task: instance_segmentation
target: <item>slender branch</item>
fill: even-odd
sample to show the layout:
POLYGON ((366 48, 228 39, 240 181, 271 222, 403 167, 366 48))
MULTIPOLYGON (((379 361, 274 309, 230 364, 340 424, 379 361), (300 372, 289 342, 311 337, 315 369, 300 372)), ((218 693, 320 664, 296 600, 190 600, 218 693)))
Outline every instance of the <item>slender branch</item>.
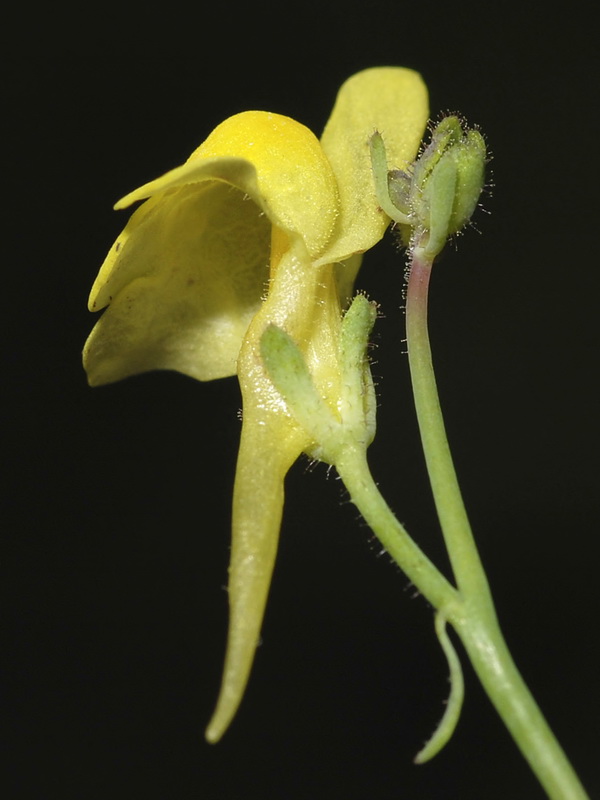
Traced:
POLYGON ((352 500, 369 526, 374 532, 389 554, 419 591, 436 609, 443 609, 447 617, 459 617, 461 601, 456 590, 417 545, 397 519, 382 496, 369 470, 364 448, 356 447, 346 447, 339 455, 335 463, 336 469, 352 500))

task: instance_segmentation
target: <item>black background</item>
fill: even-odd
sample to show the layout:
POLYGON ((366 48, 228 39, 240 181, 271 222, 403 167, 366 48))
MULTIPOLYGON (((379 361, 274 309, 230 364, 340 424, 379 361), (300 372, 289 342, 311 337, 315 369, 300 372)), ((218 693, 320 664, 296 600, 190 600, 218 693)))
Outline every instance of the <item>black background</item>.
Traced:
MULTIPOLYGON (((232 727, 218 746, 207 746, 202 735, 217 695, 225 639, 229 509, 239 427, 239 392, 235 379, 201 385, 176 374, 151 374, 97 390, 87 388, 79 353, 94 320, 86 309, 87 293, 99 265, 127 217, 110 209, 122 194, 181 162, 221 119, 244 109, 261 108, 291 115, 320 133, 342 80, 363 67, 395 63, 421 70, 430 88, 432 113, 457 109, 482 127, 493 152, 493 186, 471 232, 436 266, 431 297, 431 333, 440 390, 461 483, 507 638, 520 667, 593 797, 600 788, 597 766, 600 700, 598 679, 597 326, 596 200, 598 115, 592 19, 581 1, 553 13, 545 4, 318 3, 120 7, 119 11, 40 12, 5 27, 4 280, 4 579, 7 643, 3 649, 7 690, 1 718, 12 768, 3 783, 10 798, 313 799, 491 800, 544 797, 468 667, 465 709, 453 741, 430 765, 415 767, 411 759, 437 724, 447 692, 446 668, 433 633, 431 611, 379 549, 332 475, 301 460, 290 473, 281 545, 263 635, 246 699, 232 727)), ((417 437, 404 352, 401 308, 402 259, 387 240, 368 255, 357 284, 382 303, 374 368, 380 393, 379 434, 371 450, 372 470, 399 516, 433 559, 447 568, 417 437)))

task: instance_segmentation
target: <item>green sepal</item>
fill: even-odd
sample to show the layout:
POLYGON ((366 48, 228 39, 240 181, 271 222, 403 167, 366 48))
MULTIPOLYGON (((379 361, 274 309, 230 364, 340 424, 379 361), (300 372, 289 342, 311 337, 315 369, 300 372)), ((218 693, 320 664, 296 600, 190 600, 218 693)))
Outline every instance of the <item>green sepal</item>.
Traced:
POLYGON ((468 131, 463 141, 450 151, 456 164, 457 178, 454 206, 449 231, 450 235, 458 232, 467 224, 475 210, 484 184, 485 176, 486 150, 485 142, 480 132, 474 129, 468 131))
POLYGON ((318 391, 303 354, 293 338, 284 330, 273 324, 268 325, 262 334, 260 344, 261 356, 270 379, 285 403, 289 413, 306 432, 314 444, 305 451, 309 456, 333 465, 342 451, 349 445, 366 449, 375 436, 376 399, 366 352, 369 337, 377 315, 377 305, 362 295, 357 294, 341 322, 339 364, 341 376, 340 394, 335 411, 318 391))

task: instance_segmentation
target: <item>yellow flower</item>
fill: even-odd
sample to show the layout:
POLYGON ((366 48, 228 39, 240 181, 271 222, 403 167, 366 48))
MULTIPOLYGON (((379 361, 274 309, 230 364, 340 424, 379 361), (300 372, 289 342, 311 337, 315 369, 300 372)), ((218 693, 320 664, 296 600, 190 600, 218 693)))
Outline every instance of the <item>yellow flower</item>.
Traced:
POLYGON ((174 369, 203 381, 237 374, 243 395, 243 423, 233 499, 232 546, 229 580, 230 623, 223 681, 217 708, 206 734, 209 741, 218 741, 236 712, 246 686, 260 632, 276 552, 282 512, 285 474, 301 452, 313 452, 317 444, 293 418, 265 371, 260 349, 261 336, 271 323, 286 331, 300 348, 319 393, 337 414, 340 395, 339 342, 342 308, 347 304, 363 252, 379 242, 390 220, 378 207, 372 176, 368 140, 376 128, 384 134, 389 160, 400 168, 414 159, 428 117, 427 92, 418 73, 400 68, 374 68, 356 74, 343 85, 320 142, 301 123, 277 114, 255 111, 238 114, 219 125, 184 164, 126 196, 115 207, 122 208, 144 199, 109 252, 92 289, 89 306, 92 311, 108 306, 86 343, 83 358, 91 385, 99 385, 153 369, 174 369))

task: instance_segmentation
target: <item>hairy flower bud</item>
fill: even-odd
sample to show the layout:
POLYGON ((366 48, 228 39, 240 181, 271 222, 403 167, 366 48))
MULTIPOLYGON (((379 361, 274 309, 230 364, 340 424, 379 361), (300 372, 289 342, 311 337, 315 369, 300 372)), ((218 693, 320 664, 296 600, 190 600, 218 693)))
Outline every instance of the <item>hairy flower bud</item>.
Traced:
POLYGON ((447 116, 433 129, 430 142, 416 161, 407 169, 393 169, 388 171, 384 144, 380 134, 375 134, 371 141, 374 175, 380 202, 385 211, 399 226, 405 245, 419 246, 427 257, 434 258, 443 248, 448 238, 457 233, 468 223, 476 207, 484 184, 486 156, 486 147, 482 135, 475 129, 467 129, 457 116, 447 116))

